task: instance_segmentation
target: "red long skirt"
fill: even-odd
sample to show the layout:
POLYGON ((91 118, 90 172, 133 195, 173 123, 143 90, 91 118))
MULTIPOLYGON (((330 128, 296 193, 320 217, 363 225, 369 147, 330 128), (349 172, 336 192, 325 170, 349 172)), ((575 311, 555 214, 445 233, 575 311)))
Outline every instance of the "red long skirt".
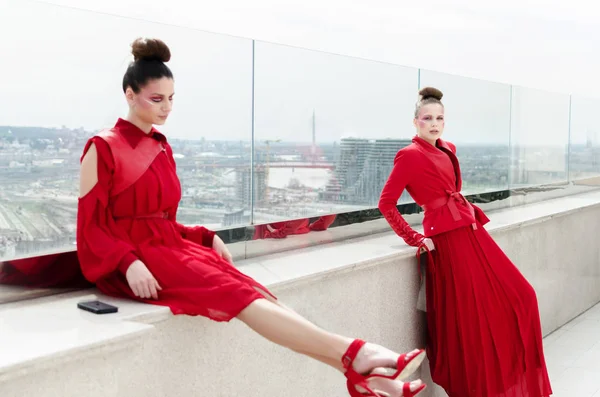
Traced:
POLYGON ((543 352, 542 336, 538 305, 534 289, 481 225, 475 230, 471 227, 466 227, 432 237, 436 248, 433 252, 433 260, 427 263, 427 312, 429 341, 427 351, 430 361, 431 374, 434 382, 444 388, 450 397, 544 397, 552 394, 543 352))

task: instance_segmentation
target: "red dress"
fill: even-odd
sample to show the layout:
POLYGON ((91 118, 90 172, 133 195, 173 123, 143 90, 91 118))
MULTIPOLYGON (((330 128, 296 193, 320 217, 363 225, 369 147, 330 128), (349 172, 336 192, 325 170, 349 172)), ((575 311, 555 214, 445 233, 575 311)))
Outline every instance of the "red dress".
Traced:
POLYGON ((96 145, 98 156, 98 182, 91 191, 79 199, 77 227, 77 251, 82 272, 89 281, 95 283, 100 291, 112 296, 135 299, 151 304, 168 306, 174 314, 201 315, 216 321, 230 321, 252 302, 263 297, 256 289, 270 293, 264 286, 240 272, 212 249, 214 232, 200 226, 188 227, 176 222, 176 214, 181 195, 181 189, 171 148, 162 134, 154 129, 148 135, 126 120, 119 119, 114 128, 91 138, 84 150, 84 156, 92 142, 96 145), (158 292, 158 300, 136 298, 124 277, 128 268, 135 259, 141 259, 163 289, 158 292))
POLYGON ((516 267, 493 240, 483 226, 489 220, 479 208, 467 202, 460 193, 462 181, 455 146, 439 139, 436 147, 415 136, 412 144, 398 152, 391 174, 381 194, 379 208, 396 233, 412 246, 419 247, 426 236, 432 239, 436 249, 427 265, 426 280, 428 343, 427 351, 433 380, 445 389, 450 397, 544 397, 552 394, 543 352, 541 325, 535 291, 516 267), (413 230, 400 215, 396 207, 397 202, 405 187, 417 204, 424 208, 424 236, 413 230))

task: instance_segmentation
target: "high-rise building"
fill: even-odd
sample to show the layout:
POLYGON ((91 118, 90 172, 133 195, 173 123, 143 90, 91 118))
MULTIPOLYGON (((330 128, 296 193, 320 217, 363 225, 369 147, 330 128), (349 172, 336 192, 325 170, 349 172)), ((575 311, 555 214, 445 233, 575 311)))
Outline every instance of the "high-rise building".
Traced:
MULTIPOLYGON (((358 182, 358 197, 364 202, 373 205, 377 205, 382 190, 393 168, 395 156, 399 150, 411 144, 411 140, 397 139, 378 139, 370 142, 368 148, 365 163, 361 177, 358 182)), ((404 192, 406 198, 407 193, 404 192)))
POLYGON ((394 159, 398 151, 402 148, 409 145, 412 141, 401 139, 378 139, 374 140, 351 138, 343 138, 340 143, 340 152, 335 174, 322 195, 323 199, 347 203, 372 205, 377 203, 382 189, 393 167, 394 159))
POLYGON ((241 200, 241 202, 244 208, 251 208, 252 204, 251 200, 252 180, 252 173, 254 178, 254 205, 263 205, 267 199, 266 195, 267 189, 267 175, 265 165, 256 165, 252 171, 250 167, 239 169, 236 172, 236 197, 241 200))

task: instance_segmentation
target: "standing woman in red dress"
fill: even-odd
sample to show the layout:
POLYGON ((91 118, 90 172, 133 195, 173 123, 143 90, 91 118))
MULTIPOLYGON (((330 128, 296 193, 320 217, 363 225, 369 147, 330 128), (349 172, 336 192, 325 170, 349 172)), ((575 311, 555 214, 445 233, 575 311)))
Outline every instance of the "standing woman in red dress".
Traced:
POLYGON ((126 119, 119 119, 112 129, 102 131, 88 141, 82 158, 77 233, 77 253, 83 275, 106 294, 170 307, 174 314, 198 315, 222 322, 237 318, 269 340, 334 367, 346 375, 348 391, 353 395, 414 396, 426 386, 420 381, 405 383, 400 381, 416 370, 426 355, 422 350, 400 355, 381 346, 331 333, 321 329, 279 303, 266 288, 234 267, 227 247, 215 233, 200 226, 189 227, 176 222, 176 216, 181 190, 172 150, 165 137, 152 126, 164 124, 171 111, 174 93, 173 74, 164 63, 170 61, 170 50, 163 41, 138 39, 132 45, 134 60, 125 73, 122 86, 130 110, 126 119))
POLYGON ((489 221, 481 209, 471 204, 460 194, 462 181, 455 145, 441 139, 444 128, 444 107, 441 102, 442 93, 434 88, 423 88, 416 106, 414 123, 418 132, 412 144, 400 150, 395 158, 394 167, 381 195, 379 208, 395 232, 408 244, 428 252, 428 262, 426 272, 426 301, 429 343, 427 349, 432 377, 452 397, 544 397, 552 394, 543 352, 541 327, 535 291, 515 266, 494 241, 482 225, 489 221), (408 191, 417 204, 424 208, 424 235, 413 230, 398 212, 396 204, 404 189, 408 191))

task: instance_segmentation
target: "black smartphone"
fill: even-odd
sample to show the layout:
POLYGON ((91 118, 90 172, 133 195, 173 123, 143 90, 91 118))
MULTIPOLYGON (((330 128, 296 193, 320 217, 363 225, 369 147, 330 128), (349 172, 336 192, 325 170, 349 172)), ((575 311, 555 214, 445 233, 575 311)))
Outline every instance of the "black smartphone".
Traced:
POLYGON ((114 313, 118 312, 118 307, 107 304, 97 300, 95 301, 78 302, 77 306, 79 309, 91 312, 95 314, 103 314, 114 313))

